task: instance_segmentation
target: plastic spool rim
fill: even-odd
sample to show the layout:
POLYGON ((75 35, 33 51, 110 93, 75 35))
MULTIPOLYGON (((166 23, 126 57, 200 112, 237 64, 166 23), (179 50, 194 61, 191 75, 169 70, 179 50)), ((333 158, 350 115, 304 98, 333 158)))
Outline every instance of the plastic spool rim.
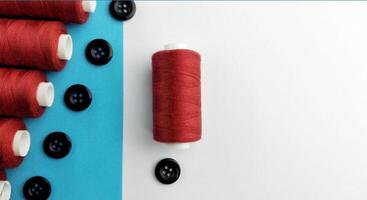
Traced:
POLYGON ((96 0, 83 0, 82 3, 82 7, 85 12, 91 13, 95 12, 97 5, 97 4, 96 0))
POLYGON ((191 147, 191 143, 187 142, 189 143, 166 143, 169 147, 173 147, 173 148, 182 150, 187 149, 189 149, 191 147))
POLYGON ((167 50, 182 49, 188 49, 188 45, 184 43, 172 43, 164 45, 164 49, 167 50))
POLYGON ((0 181, 0 200, 9 200, 11 196, 11 184, 7 181, 0 181))
POLYGON ((17 156, 24 157, 28 154, 30 147, 31 143, 31 139, 30 134, 27 130, 20 130, 18 131, 17 131, 14 137, 12 146, 14 155, 17 156))
POLYGON ((55 93, 53 84, 50 82, 43 82, 39 83, 37 90, 36 98, 39 105, 39 106, 44 107, 51 107, 53 103, 55 93))
POLYGON ((60 60, 70 60, 72 56, 73 50, 73 43, 71 35, 67 34, 60 34, 58 42, 57 55, 60 60))

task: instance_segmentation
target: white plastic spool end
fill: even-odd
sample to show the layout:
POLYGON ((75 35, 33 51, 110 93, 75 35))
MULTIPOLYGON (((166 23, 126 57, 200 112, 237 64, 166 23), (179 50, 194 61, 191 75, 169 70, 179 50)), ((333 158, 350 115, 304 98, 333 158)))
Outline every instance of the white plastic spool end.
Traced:
POLYGON ((72 56, 73 50, 73 43, 71 35, 67 34, 60 34, 58 42, 57 55, 60 60, 70 60, 72 56))
POLYGON ((189 149, 191 145, 191 143, 167 143, 167 145, 176 149, 185 150, 185 149, 189 149))
POLYGON ((10 200, 11 194, 11 184, 7 181, 0 181, 0 200, 10 200))
POLYGON ((173 43, 169 44, 166 44, 164 47, 165 50, 169 50, 180 49, 188 49, 188 45, 187 45, 184 43, 173 43))
POLYGON ((31 143, 31 139, 30 134, 27 130, 20 130, 18 131, 17 131, 14 137, 12 146, 13 150, 15 156, 25 157, 28 153, 30 148, 31 143))
POLYGON ((42 107, 51 107, 53 103, 55 93, 53 84, 50 82, 42 82, 38 85, 36 97, 38 104, 42 107))
POLYGON ((97 4, 96 0, 83 0, 82 3, 82 7, 85 12, 91 13, 95 12, 97 5, 97 4))

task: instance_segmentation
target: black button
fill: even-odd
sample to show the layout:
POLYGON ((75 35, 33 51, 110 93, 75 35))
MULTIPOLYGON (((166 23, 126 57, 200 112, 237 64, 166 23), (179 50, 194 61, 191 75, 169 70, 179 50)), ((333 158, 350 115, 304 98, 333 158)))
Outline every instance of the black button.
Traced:
POLYGON ((64 95, 64 101, 67 107, 72 110, 75 111, 81 111, 86 109, 87 108, 88 108, 92 101, 92 95, 89 89, 85 86, 80 84, 75 84, 77 85, 72 85, 72 86, 68 88, 64 95))
POLYGON ((176 160, 175 160, 171 158, 168 158, 161 160, 157 165, 155 169, 155 175, 156 177, 161 183, 166 184, 171 184, 175 182, 179 179, 180 175, 180 167, 176 160))
POLYGON ((69 154, 70 150, 71 150, 72 144, 70 139, 65 133, 61 132, 53 132, 46 137, 43 143, 43 148, 46 154, 51 157, 57 159, 58 159, 62 158, 69 154))
POLYGON ((47 200, 49 197, 51 193, 51 186, 48 180, 43 177, 39 176, 35 176, 26 181, 26 182, 23 187, 23 191, 24 197, 28 200, 47 200))
POLYGON ((135 14, 136 10, 136 6, 134 1, 132 0, 112 0, 110 4, 110 12, 112 16, 118 20, 119 20, 123 21, 131 19, 135 14))
POLYGON ((111 46, 106 40, 102 39, 96 39, 94 40, 93 40, 87 45, 85 53, 87 58, 92 64, 99 65, 104 65, 106 64, 112 59, 113 55, 113 50, 111 46))

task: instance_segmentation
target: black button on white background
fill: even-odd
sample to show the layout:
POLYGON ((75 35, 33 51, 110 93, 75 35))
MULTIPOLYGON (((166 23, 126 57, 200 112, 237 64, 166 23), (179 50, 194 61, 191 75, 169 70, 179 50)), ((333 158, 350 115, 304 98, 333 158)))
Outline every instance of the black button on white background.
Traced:
POLYGON ((171 158, 167 158, 162 160, 156 165, 155 171, 155 175, 159 182, 163 183, 164 184, 171 184, 175 182, 179 179, 181 170, 180 171, 180 167, 176 160, 175 160, 171 158))
POLYGON ((87 108, 88 108, 92 101, 92 95, 89 89, 85 86, 80 84, 75 84, 77 85, 72 85, 72 86, 68 88, 64 95, 64 101, 67 107, 72 110, 75 111, 81 111, 86 109, 87 108))
POLYGON ((110 12, 112 16, 118 20, 124 21, 127 20, 131 19, 135 14, 136 10, 136 6, 134 1, 132 0, 113 0, 110 4, 110 12))
POLYGON ((44 151, 48 156, 57 159, 63 158, 70 153, 72 145, 71 139, 65 133, 61 132, 53 132, 46 137, 43 143, 43 147, 44 151))
POLYGON ((23 191, 24 197, 28 200, 47 200, 49 197, 51 193, 51 186, 48 180, 43 177, 39 176, 36 176, 31 178, 26 181, 23 187, 23 191))
POLYGON ((94 39, 96 40, 92 40, 87 46, 85 52, 87 58, 92 64, 99 65, 104 65, 106 64, 112 59, 113 55, 113 51, 112 47, 106 40, 102 39, 94 39))

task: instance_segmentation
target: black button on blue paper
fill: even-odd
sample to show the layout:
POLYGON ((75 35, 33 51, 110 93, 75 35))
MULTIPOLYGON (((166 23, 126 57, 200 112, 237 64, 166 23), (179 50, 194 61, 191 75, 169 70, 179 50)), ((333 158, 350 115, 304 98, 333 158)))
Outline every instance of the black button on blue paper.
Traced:
POLYGON ((131 19, 135 14, 136 10, 136 6, 134 1, 132 0, 112 0, 110 4, 110 12, 113 17, 118 20, 125 21, 131 19))
POLYGON ((46 178, 40 176, 36 176, 31 178, 26 181, 23 187, 23 193, 24 197, 28 200, 47 200, 49 197, 51 193, 51 186, 49 182, 46 178))
POLYGON ((75 84, 77 85, 73 85, 67 89, 64 95, 64 101, 67 107, 72 110, 75 111, 80 111, 84 110, 88 108, 92 101, 92 95, 89 89, 85 86, 80 84, 75 84))
POLYGON ((171 158, 166 158, 162 160, 156 165, 155 171, 155 175, 159 182, 160 182, 164 184, 171 184, 175 182, 179 179, 180 175, 180 167, 177 161, 171 158))
POLYGON ((113 50, 111 45, 110 44, 110 43, 103 39, 93 39, 87 46, 85 52, 86 58, 87 56, 88 61, 95 65, 99 65, 98 66, 107 64, 112 58, 113 56, 113 50))
POLYGON ((62 132, 53 132, 46 137, 43 143, 43 147, 44 151, 48 156, 52 158, 59 159, 64 157, 69 154, 71 150, 72 144, 71 140, 68 135, 62 132))

